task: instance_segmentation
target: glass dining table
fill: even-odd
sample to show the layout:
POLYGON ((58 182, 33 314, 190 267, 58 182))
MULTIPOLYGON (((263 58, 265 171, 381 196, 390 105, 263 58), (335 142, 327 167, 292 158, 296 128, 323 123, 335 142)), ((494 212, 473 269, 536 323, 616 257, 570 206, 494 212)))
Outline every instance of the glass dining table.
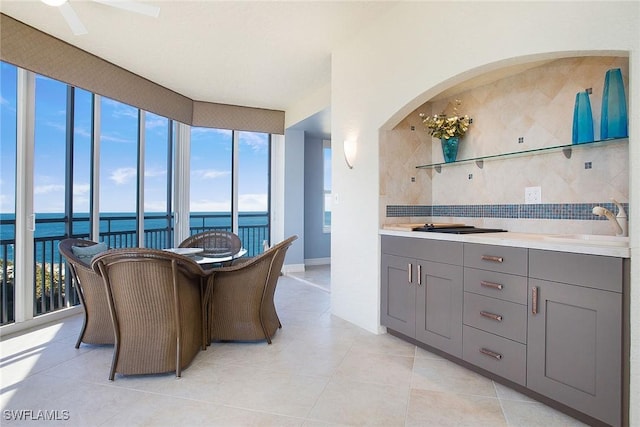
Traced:
POLYGON ((165 251, 189 257, 201 265, 218 264, 225 263, 241 257, 247 254, 248 250, 242 247, 237 254, 230 255, 223 253, 219 254, 205 253, 204 248, 166 248, 165 251))

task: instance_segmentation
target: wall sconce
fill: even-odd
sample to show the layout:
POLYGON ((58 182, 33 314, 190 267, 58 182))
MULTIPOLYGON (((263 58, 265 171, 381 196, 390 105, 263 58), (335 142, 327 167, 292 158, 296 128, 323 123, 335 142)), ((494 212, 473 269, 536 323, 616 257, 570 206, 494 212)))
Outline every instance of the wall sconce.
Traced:
POLYGON ((357 154, 357 140, 353 139, 349 139, 344 141, 343 149, 346 163, 351 170, 354 164, 355 159, 357 154))

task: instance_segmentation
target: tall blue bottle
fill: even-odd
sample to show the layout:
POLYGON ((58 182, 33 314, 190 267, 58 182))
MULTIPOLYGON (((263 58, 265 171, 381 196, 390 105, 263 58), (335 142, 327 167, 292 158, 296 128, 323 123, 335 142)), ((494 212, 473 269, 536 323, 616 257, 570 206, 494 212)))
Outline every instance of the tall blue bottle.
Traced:
POLYGON ((592 111, 588 92, 584 91, 576 94, 573 119, 573 124, 572 143, 577 144, 594 141, 594 129, 592 111))
POLYGON ((605 77, 602 104, 600 139, 623 138, 628 136, 627 108, 623 81, 620 68, 607 70, 605 77))

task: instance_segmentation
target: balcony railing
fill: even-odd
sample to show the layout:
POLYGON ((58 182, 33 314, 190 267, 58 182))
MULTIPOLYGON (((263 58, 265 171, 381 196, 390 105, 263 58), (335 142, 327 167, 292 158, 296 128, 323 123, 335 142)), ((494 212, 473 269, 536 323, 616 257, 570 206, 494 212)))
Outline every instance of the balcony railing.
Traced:
MULTIPOLYGON (((79 300, 69 275, 65 274, 66 264, 58 251, 58 243, 66 237, 65 228, 68 219, 61 217, 56 218, 36 218, 36 232, 34 243, 34 315, 39 315, 79 304, 79 300), (73 291, 66 292, 67 288, 73 291)), ((0 326, 14 322, 14 275, 15 219, 0 219, 2 234, 0 241, 0 326)), ((135 215, 112 215, 100 217, 100 241, 104 241, 111 248, 138 247, 137 223, 135 215)), ((262 252, 263 242, 269 239, 268 213, 240 213, 238 234, 248 252, 246 256, 254 256, 262 252)), ((145 214, 144 246, 148 248, 163 249, 173 246, 173 219, 171 215, 157 215, 145 214)), ((192 214, 190 224, 191 234, 214 229, 231 231, 230 216, 226 214, 192 214)), ((89 217, 78 217, 73 220, 71 235, 77 238, 89 238, 89 217)))

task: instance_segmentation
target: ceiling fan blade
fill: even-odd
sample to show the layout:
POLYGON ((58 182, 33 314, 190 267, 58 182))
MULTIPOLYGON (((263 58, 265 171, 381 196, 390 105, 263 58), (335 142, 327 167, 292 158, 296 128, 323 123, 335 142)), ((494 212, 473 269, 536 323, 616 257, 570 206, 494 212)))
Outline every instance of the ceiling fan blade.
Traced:
POLYGON ((68 2, 66 2, 59 6, 59 9, 74 35, 81 35, 89 33, 86 28, 80 20, 78 16, 72 7, 68 2))
POLYGON ((158 17, 160 12, 160 8, 152 5, 136 1, 122 0, 92 0, 95 2, 103 4, 109 6, 114 7, 128 11, 145 15, 152 17, 158 17))

